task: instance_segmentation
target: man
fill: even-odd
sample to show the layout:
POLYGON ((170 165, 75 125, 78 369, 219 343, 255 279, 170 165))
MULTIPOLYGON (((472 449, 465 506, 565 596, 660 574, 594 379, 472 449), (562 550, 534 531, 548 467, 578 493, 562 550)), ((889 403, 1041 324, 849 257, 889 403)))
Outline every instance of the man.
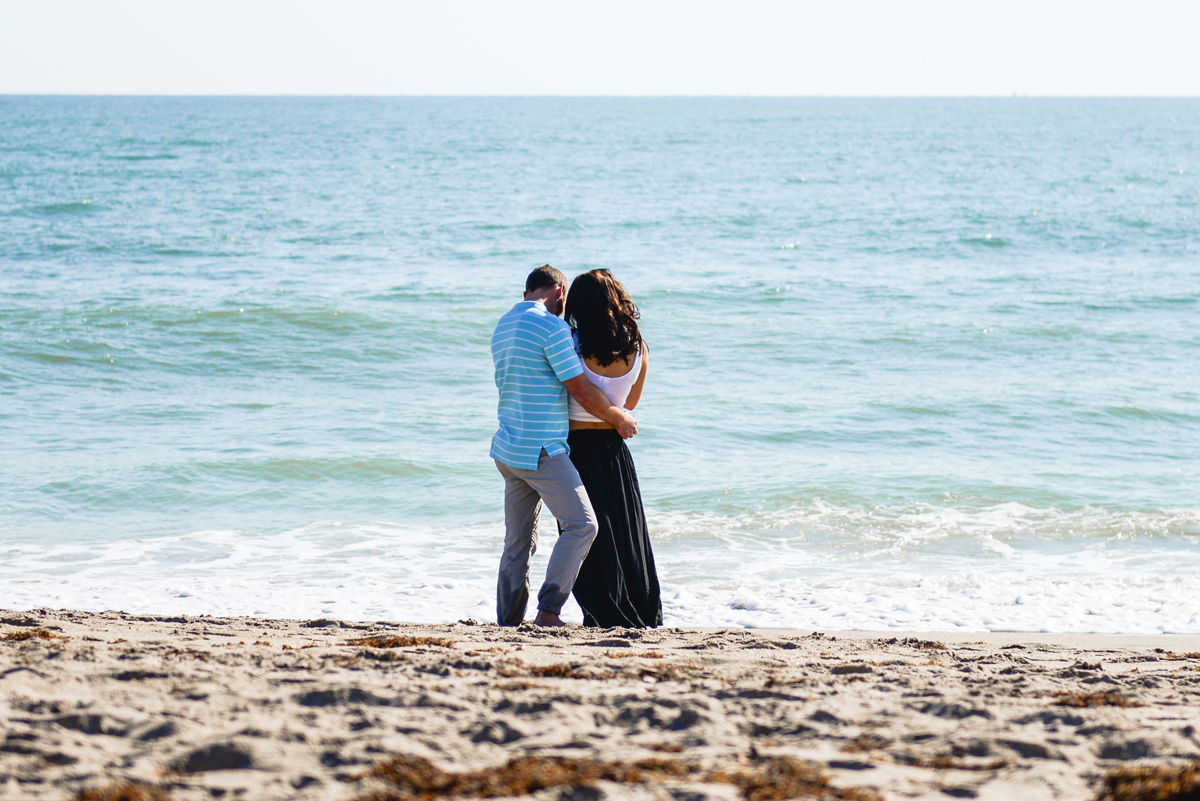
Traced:
POLYGON ((613 425, 623 438, 637 434, 637 423, 629 413, 617 407, 583 375, 583 366, 575 351, 571 331, 561 318, 568 286, 563 273, 547 264, 535 269, 527 278, 524 299, 501 318, 490 341, 499 396, 499 429, 493 437, 491 455, 505 480, 505 540, 497 588, 497 618, 500 625, 517 626, 524 620, 529 594, 529 558, 536 551, 537 526, 543 502, 557 519, 561 530, 549 561, 546 578, 538 594, 538 611, 534 624, 544 626, 564 626, 559 615, 598 530, 596 517, 578 474, 568 455, 568 391, 592 414, 613 425))

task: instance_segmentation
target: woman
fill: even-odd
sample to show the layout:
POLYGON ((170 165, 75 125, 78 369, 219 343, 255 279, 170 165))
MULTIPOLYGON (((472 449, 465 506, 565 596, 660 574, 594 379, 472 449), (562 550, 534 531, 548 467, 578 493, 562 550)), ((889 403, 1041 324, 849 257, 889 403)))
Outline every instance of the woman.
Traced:
MULTIPOLYGON (((654 628, 662 624, 660 591, 635 469, 628 448, 613 426, 589 414, 574 398, 570 398, 569 455, 579 474, 598 518, 599 532, 581 568, 573 593, 584 612, 584 626, 654 628)), ((616 404, 632 411, 640 399, 647 374, 648 350, 638 328, 639 311, 624 288, 607 270, 599 269, 578 275, 571 285, 565 305, 565 319, 575 331, 576 348, 584 364, 586 376, 616 404)))

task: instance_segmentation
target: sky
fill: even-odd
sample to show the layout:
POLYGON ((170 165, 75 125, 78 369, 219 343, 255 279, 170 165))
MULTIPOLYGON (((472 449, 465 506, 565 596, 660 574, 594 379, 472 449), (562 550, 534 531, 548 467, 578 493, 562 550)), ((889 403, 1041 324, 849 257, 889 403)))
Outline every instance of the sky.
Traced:
POLYGON ((436 95, 1029 96, 1200 96, 1200 0, 1038 0, 890 0, 795 0, 681 1, 457 0, 312 2, 308 0, 209 0, 187 3, 164 0, 0 0, 0 94, 436 95))

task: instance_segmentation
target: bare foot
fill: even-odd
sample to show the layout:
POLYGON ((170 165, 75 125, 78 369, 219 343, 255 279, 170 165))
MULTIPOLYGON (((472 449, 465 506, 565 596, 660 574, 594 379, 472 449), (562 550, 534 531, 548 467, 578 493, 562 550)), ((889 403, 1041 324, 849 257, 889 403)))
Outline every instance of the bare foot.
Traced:
POLYGON ((558 614, 547 612, 548 611, 539 610, 533 621, 533 624, 542 627, 562 627, 567 625, 558 614))

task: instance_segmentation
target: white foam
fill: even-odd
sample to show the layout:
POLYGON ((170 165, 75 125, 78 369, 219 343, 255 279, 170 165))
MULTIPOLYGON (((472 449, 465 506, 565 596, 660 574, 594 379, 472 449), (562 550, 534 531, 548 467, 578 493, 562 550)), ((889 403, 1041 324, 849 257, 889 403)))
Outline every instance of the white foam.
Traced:
MULTIPOLYGON (((807 630, 1028 631, 1133 634, 1200 634, 1200 578, 1192 568, 1200 554, 1199 510, 1170 510, 1150 514, 1088 509, 1063 513, 1009 504, 976 510, 931 507, 849 508, 820 503, 741 517, 672 512, 651 515, 667 625, 773 627, 807 630)), ((466 618, 494 621, 495 575, 503 532, 499 523, 451 528, 325 522, 266 536, 223 530, 103 543, 7 543, 0 552, 0 570, 8 577, 3 607, 16 608, 122 609, 129 612, 445 622, 466 618)), ((543 522, 541 551, 533 557, 534 594, 555 536, 550 523, 543 522)), ((576 623, 582 616, 572 601, 563 616, 576 623)))

